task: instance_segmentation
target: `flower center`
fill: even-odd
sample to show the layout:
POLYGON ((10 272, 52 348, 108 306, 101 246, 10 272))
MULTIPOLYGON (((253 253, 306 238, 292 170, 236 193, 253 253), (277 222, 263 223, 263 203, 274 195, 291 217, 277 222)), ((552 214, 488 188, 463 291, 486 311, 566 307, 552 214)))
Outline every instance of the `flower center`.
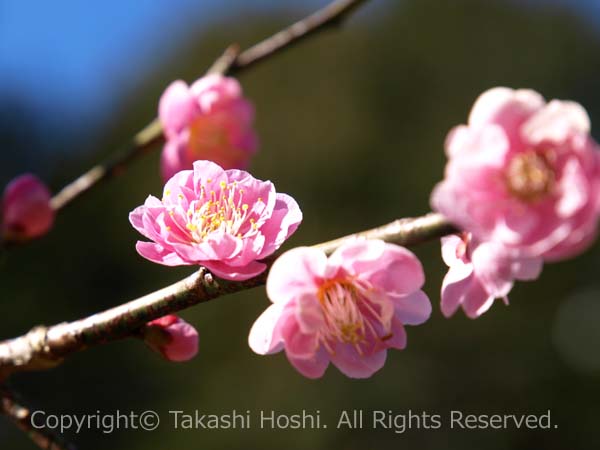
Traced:
POLYGON ((190 134, 189 145, 195 152, 200 153, 204 150, 213 148, 228 147, 229 145, 229 139, 227 131, 223 123, 219 120, 218 116, 213 117, 209 116, 200 116, 190 125, 190 134))
POLYGON ((390 338, 391 321, 383 318, 379 306, 372 301, 367 294, 370 287, 364 282, 359 282, 355 280, 346 279, 344 280, 330 280, 321 285, 317 295, 323 314, 325 324, 320 333, 320 340, 329 352, 334 353, 335 342, 352 344, 359 354, 364 354, 362 345, 373 339, 383 341, 390 338))
MULTIPOLYGON (((250 217, 251 213, 249 205, 244 202, 244 190, 238 187, 238 182, 228 183, 221 181, 219 185, 219 191, 211 190, 209 191, 202 185, 199 200, 190 202, 187 212, 186 234, 190 235, 195 242, 203 242, 211 233, 222 232, 239 238, 257 231, 258 227, 254 217, 250 217)), ((207 185, 213 181, 207 178, 207 185)), ((262 202, 262 198, 258 198, 257 202, 262 202)), ((170 212, 171 217, 175 214, 170 212)))
POLYGON ((221 114, 217 113, 206 116, 200 116, 190 125, 190 133, 186 151, 187 158, 191 161, 200 159, 213 161, 225 168, 238 168, 244 165, 244 161, 249 157, 247 152, 235 145, 232 139, 232 132, 230 127, 221 114))
POLYGON ((506 174, 506 183, 509 193, 526 202, 534 202, 547 196, 552 191, 555 181, 555 174, 552 165, 552 157, 548 152, 540 153, 533 151, 530 151, 516 155, 510 162, 506 174))

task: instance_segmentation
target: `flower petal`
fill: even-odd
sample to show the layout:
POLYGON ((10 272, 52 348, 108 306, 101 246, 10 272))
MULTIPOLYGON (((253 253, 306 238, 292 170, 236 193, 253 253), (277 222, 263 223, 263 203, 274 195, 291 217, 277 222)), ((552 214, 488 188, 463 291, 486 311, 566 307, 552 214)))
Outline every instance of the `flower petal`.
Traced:
POLYGON ((159 116, 165 132, 167 136, 174 136, 179 132, 191 121, 193 116, 199 113, 199 108, 195 101, 189 88, 185 82, 179 80, 170 84, 161 97, 159 104, 159 116))
POLYGON ((148 242, 138 241, 136 244, 136 249, 141 256, 153 262, 168 266, 176 266, 189 264, 174 253, 167 250, 159 244, 148 242))
POLYGON ((285 309, 285 305, 280 303, 270 305, 259 317, 254 323, 249 334, 248 341, 250 348, 256 353, 261 355, 272 354, 281 351, 283 348, 284 342, 280 332, 280 322, 285 319, 284 313, 285 309))
POLYGON ((341 344, 336 347, 336 351, 331 357, 331 362, 343 373, 349 377, 354 378, 368 378, 384 366, 387 354, 386 350, 378 351, 370 355, 359 355, 354 347, 349 344, 341 344))
POLYGON ((306 359, 312 358, 315 355, 319 348, 318 337, 316 333, 303 333, 295 316, 290 316, 282 327, 281 334, 284 340, 286 353, 288 357, 306 359))
POLYGON ((308 378, 313 379, 321 378, 325 372, 329 364, 329 356, 324 349, 320 348, 311 358, 297 358, 286 354, 290 363, 303 375, 308 378))
POLYGON ((291 197, 285 194, 276 194, 276 201, 273 212, 269 220, 262 226, 260 230, 264 235, 269 237, 265 246, 260 253, 259 258, 265 258, 274 252, 295 232, 302 221, 303 217, 301 210, 296 201, 291 197))
POLYGON ((256 277, 265 271, 267 267, 266 264, 257 261, 253 261, 248 264, 249 265, 237 267, 229 265, 225 262, 221 261, 205 261, 201 263, 215 275, 226 280, 241 281, 256 277))
POLYGON ((469 116, 468 122, 470 127, 476 127, 491 123, 498 124, 507 129, 516 129, 533 114, 543 108, 545 101, 541 95, 532 90, 523 89, 515 90, 504 87, 497 87, 488 90, 481 94, 474 104, 469 116))
POLYGON ((404 325, 418 325, 427 321, 431 315, 432 309, 431 303, 425 292, 419 290, 415 292, 404 296, 394 297, 395 315, 404 325))
POLYGON ((403 247, 392 244, 388 244, 380 240, 357 239, 341 245, 332 255, 329 260, 329 267, 343 267, 347 273, 358 275, 363 279, 369 280, 372 284, 382 291, 401 295, 413 292, 422 286, 425 278, 421 263, 413 253, 403 247))
POLYGON ((553 100, 529 119, 524 125, 522 131, 524 137, 532 144, 537 144, 546 141, 561 143, 571 136, 580 133, 585 134, 589 133, 591 128, 589 116, 584 108, 577 102, 553 100))
POLYGON ((308 247, 301 247, 291 250, 285 253, 276 260, 270 271, 266 287, 268 296, 272 302, 287 302, 299 294, 303 294, 311 290, 316 291, 317 287, 317 282, 324 276, 327 263, 327 256, 321 251, 317 249, 308 247))

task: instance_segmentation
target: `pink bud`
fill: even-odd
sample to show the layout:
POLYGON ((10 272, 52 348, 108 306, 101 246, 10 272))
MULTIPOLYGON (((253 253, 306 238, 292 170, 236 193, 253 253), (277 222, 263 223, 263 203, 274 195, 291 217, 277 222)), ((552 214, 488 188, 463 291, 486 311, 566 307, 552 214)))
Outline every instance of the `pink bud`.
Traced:
POLYGON ((198 353, 198 332, 192 325, 175 315, 168 315, 150 322, 146 326, 143 331, 143 336, 144 340, 148 346, 163 356, 167 360, 175 362, 183 362, 191 359, 198 353))
POLYGON ((24 241, 42 236, 51 229, 54 219, 54 211, 50 205, 51 193, 42 181, 32 174, 24 174, 14 179, 6 186, 2 201, 2 234, 4 239, 8 241, 24 241))

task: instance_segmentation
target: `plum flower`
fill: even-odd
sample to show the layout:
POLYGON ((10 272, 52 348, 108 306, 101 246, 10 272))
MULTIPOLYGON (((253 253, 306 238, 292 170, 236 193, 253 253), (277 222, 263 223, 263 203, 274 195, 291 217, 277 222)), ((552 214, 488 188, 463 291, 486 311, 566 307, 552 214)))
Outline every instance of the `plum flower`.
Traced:
POLYGON ((238 168, 245 169, 257 148, 257 137, 252 127, 254 112, 252 104, 244 98, 241 87, 235 79, 215 74, 203 77, 189 86, 182 81, 175 81, 164 92, 159 103, 159 116, 167 141, 163 150, 161 161, 161 172, 165 181, 181 170, 190 169, 195 160, 211 160, 226 169, 238 168))
POLYGON ((488 310, 492 305, 495 299, 502 299, 508 304, 507 296, 512 288, 515 280, 532 280, 537 278, 542 270, 543 262, 542 258, 518 258, 501 246, 492 242, 477 243, 468 232, 457 235, 453 235, 442 238, 442 256, 449 269, 443 281, 441 292, 441 309, 444 316, 449 317, 455 313, 458 308, 462 307, 466 315, 471 318, 477 318, 488 310))
POLYGON ((175 315, 168 315, 150 322, 142 330, 143 339, 148 346, 168 360, 175 362, 182 362, 190 360, 197 354, 199 337, 197 331, 192 325, 175 315))
POLYGON ((318 378, 323 375, 330 361, 347 376, 355 378, 368 378, 384 365, 388 348, 403 349, 406 345, 405 325, 416 325, 427 321, 431 311, 429 299, 420 289, 424 282, 423 269, 417 257, 405 248, 376 240, 356 240, 342 245, 329 259, 324 252, 316 248, 302 247, 287 252, 277 259, 271 269, 267 282, 267 293, 272 303, 254 323, 249 336, 249 345, 258 355, 270 354, 284 350, 291 364, 303 375, 310 378, 318 378))
POLYGON ((196 161, 192 170, 184 170, 172 177, 165 185, 162 200, 149 196, 143 205, 131 212, 129 218, 133 227, 153 242, 138 242, 136 248, 139 254, 150 261, 169 266, 186 265, 203 265, 220 277, 231 280, 246 280, 265 271, 266 265, 258 261, 272 254, 298 227, 302 219, 302 214, 295 200, 286 194, 277 193, 272 182, 254 179, 249 173, 239 170, 224 170, 216 164, 209 161, 196 161))
POLYGON ((50 203, 51 193, 43 182, 33 174, 24 174, 12 180, 5 188, 2 200, 2 237, 8 241, 24 241, 42 236, 48 232, 53 225, 55 213, 50 203))
POLYGON ((475 103, 469 117, 468 124, 456 127, 449 134, 446 141, 446 149, 449 159, 445 173, 445 179, 433 192, 431 202, 434 209, 442 213, 457 226, 473 234, 478 240, 496 242, 522 255, 530 257, 542 256, 545 260, 561 260, 575 255, 586 249, 596 236, 600 202, 600 154, 597 143, 590 137, 590 122, 586 111, 576 102, 554 100, 548 103, 535 91, 494 88, 482 94, 475 103))

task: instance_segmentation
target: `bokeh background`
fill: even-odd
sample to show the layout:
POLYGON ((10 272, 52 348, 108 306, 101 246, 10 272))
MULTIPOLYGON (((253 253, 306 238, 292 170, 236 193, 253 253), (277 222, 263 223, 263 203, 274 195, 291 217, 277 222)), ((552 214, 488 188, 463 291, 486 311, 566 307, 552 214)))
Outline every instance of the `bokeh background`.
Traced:
MULTIPOLYGON (((181 365, 166 363, 134 339, 107 345, 76 355, 53 371, 19 375, 12 382, 34 408, 61 415, 156 410, 166 419, 168 410, 197 410, 218 414, 233 410, 320 411, 328 430, 272 431, 268 430, 180 431, 166 423, 155 432, 119 431, 107 435, 93 429, 67 435, 83 449, 330 449, 398 448, 518 450, 600 448, 600 298, 600 243, 575 260, 547 266, 538 282, 518 284, 511 294, 510 308, 497 303, 488 314, 473 322, 460 314, 447 321, 439 311, 439 288, 444 272, 437 241, 415 248, 427 271, 426 289, 435 307, 430 322, 409 330, 408 349, 389 353, 385 368, 368 380, 349 380, 331 367, 321 381, 306 380, 293 370, 282 354, 262 358, 252 353, 245 342, 252 322, 269 303, 262 289, 240 293, 186 311, 183 315, 201 331, 201 352, 195 360, 181 365), (383 410, 447 415, 452 408, 473 413, 543 413, 550 409, 558 429, 547 431, 514 430, 410 430, 401 435, 382 429, 335 430, 337 418, 343 409, 383 410)), ((533 87, 549 98, 569 98, 583 103, 595 124, 600 123, 600 2, 591 1, 414 0, 372 0, 340 30, 320 36, 242 74, 241 81, 248 96, 255 102, 262 149, 251 166, 254 176, 273 180, 280 191, 292 194, 302 206, 306 219, 287 247, 321 241, 427 211, 430 189, 441 177, 445 159, 441 145, 449 128, 464 121, 475 96, 491 86, 533 87)), ((231 41, 246 47, 323 4, 326 0, 203 1, 199 0, 107 1, 102 2, 4 0, 0 2, 0 186, 20 172, 36 171, 56 190, 102 158, 155 116, 160 92, 174 79, 195 80, 231 41)), ((4 256, 0 268, 0 339, 17 335, 40 323, 49 324, 85 316, 164 286, 191 272, 154 265, 135 254, 137 236, 126 215, 150 193, 159 194, 158 150, 131 167, 126 175, 106 183, 60 214, 54 230, 46 238, 4 256)), ((34 449, 25 436, 0 417, 0 449, 34 449)))

